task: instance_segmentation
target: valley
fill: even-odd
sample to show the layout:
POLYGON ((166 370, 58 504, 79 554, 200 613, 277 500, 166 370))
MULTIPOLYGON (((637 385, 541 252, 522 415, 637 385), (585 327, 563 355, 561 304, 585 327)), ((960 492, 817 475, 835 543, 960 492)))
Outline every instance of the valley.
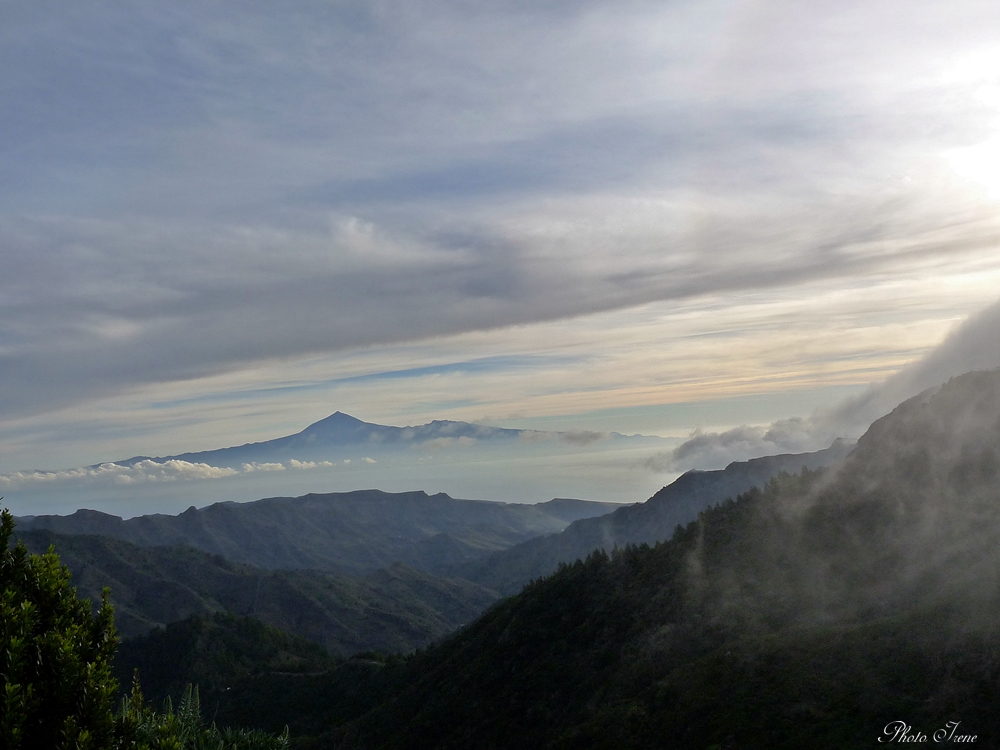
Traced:
POLYGON ((905 402, 871 427, 856 445, 839 442, 824 451, 734 462, 724 470, 687 472, 643 503, 617 505, 562 499, 531 505, 459 500, 440 494, 363 491, 214 505, 173 515, 121 518, 93 511, 21 519, 16 532, 33 552, 53 548, 70 570, 79 594, 96 601, 109 586, 122 641, 115 667, 121 677, 137 669, 158 701, 196 682, 219 720, 279 733, 287 723, 298 748, 394 748, 500 746, 511 731, 532 747, 649 747, 670 736, 682 747, 749 748, 862 747, 896 714, 928 726, 954 717, 983 735, 1000 731, 988 688, 1000 678, 993 652, 1000 644, 995 608, 1000 600, 1000 370, 964 375, 905 402))
POLYGON ((1000 746, 1000 2, 984 0, 844 2, 390 2, 3 1, 0 20, 0 750, 866 750, 899 744, 1000 746))

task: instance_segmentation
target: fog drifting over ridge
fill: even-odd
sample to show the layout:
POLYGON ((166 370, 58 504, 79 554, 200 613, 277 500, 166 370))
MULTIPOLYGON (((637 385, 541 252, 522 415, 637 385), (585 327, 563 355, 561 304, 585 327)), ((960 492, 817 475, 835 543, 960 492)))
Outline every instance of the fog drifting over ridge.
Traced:
POLYGON ((975 370, 990 370, 1000 367, 1000 301, 967 319, 939 345, 923 357, 884 381, 872 384, 864 393, 847 399, 831 409, 818 410, 809 417, 780 420, 766 427, 744 425, 722 432, 696 432, 685 442, 668 453, 657 454, 646 465, 655 471, 675 471, 693 468, 706 469, 719 468, 732 461, 779 453, 796 453, 817 450, 828 446, 836 438, 855 440, 863 434, 874 421, 888 413, 902 402, 953 377, 975 370))

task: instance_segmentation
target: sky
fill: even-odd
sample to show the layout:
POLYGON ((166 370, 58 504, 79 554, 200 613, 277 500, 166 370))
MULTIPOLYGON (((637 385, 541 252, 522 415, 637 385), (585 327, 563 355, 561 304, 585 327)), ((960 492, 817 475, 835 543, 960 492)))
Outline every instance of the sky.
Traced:
MULTIPOLYGON (((1000 290, 1000 6, 994 2, 897 0, 854 2, 405 2, 25 2, 0 3, 0 473, 77 467, 133 456, 211 449, 293 433, 335 411, 394 426, 453 419, 535 429, 616 431, 695 440, 685 457, 702 468, 773 448, 814 446, 892 408, 888 399, 953 368, 956 332, 990 318, 1000 290)), ((683 468, 669 451, 642 464, 653 473, 683 468)), ((968 349, 983 366, 1000 365, 994 349, 968 349)))

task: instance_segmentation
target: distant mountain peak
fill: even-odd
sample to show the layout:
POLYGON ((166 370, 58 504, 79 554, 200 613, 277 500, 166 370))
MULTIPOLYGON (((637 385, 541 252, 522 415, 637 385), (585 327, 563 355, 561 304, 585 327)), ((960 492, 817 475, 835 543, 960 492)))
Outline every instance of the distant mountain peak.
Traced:
POLYGON ((346 424, 356 425, 361 424, 370 424, 338 410, 329 416, 309 425, 304 431, 322 426, 346 424))
POLYGON ((376 463, 379 451, 400 453, 408 448, 448 449, 453 446, 465 449, 475 445, 499 445, 503 440, 509 445, 526 435, 538 439, 564 440, 569 445, 583 445, 574 433, 550 432, 497 427, 447 419, 436 419, 427 423, 400 427, 367 422, 338 410, 328 416, 307 426, 299 432, 263 441, 228 447, 152 458, 139 456, 113 463, 128 467, 147 461, 161 464, 173 460, 222 468, 230 468, 238 472, 296 467, 321 465, 331 467, 336 463, 346 466, 353 461, 376 463))

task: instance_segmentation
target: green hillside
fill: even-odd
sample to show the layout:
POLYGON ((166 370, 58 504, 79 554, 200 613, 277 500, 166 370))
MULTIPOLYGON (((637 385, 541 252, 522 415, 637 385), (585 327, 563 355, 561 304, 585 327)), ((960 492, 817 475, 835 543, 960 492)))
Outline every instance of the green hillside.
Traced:
POLYGON ((142 546, 186 545, 242 563, 268 569, 317 569, 359 575, 399 562, 433 573, 441 573, 460 563, 467 563, 539 535, 560 531, 573 521, 606 513, 618 507, 614 504, 561 499, 533 505, 454 499, 442 493, 428 496, 425 492, 387 493, 373 489, 346 493, 311 494, 300 497, 271 498, 247 503, 221 502, 201 509, 191 508, 176 516, 154 514, 128 519, 85 509, 68 516, 41 516, 18 519, 19 531, 43 530, 72 535, 90 534, 116 538, 142 546))
POLYGON ((1000 496, 1000 372, 969 374, 904 404, 872 427, 840 469, 781 476, 767 486, 706 512, 664 544, 596 554, 531 585, 443 643, 398 664, 372 665, 361 701, 331 681, 307 709, 284 708, 292 723, 318 738, 311 746, 346 748, 804 748, 875 748, 889 723, 900 720, 928 736, 951 721, 985 747, 1000 744, 1000 496))
POLYGON ((223 612, 208 616, 196 615, 120 643, 113 662, 113 671, 121 693, 127 693, 137 669, 144 696, 158 706, 169 695, 176 703, 188 684, 197 685, 204 705, 211 710, 221 695, 242 681, 272 672, 295 677, 327 671, 340 663, 324 647, 303 638, 290 635, 250 617, 238 617, 223 612))
POLYGON ((140 547, 123 541, 97 536, 64 536, 45 531, 30 531, 17 534, 32 551, 45 551, 51 544, 70 570, 80 595, 99 602, 102 587, 109 586, 114 607, 116 624, 123 637, 134 637, 157 627, 195 615, 207 616, 220 612, 253 617, 269 625, 319 643, 336 653, 345 655, 368 649, 404 653, 433 641, 472 620, 497 598, 495 593, 467 581, 443 579, 398 564, 363 577, 308 570, 279 571, 254 568, 187 547, 140 547))
POLYGON ((763 487, 770 478, 782 471, 796 473, 805 468, 816 469, 836 464, 848 454, 852 446, 838 439, 830 448, 818 452, 769 456, 731 464, 722 470, 686 472, 645 502, 623 506, 607 514, 576 520, 561 532, 534 538, 496 552, 485 558, 461 563, 450 569, 453 574, 476 582, 505 594, 515 594, 528 581, 553 573, 561 562, 571 563, 600 548, 610 552, 616 546, 651 544, 670 539, 676 527, 693 521, 701 511, 756 487, 763 487))

